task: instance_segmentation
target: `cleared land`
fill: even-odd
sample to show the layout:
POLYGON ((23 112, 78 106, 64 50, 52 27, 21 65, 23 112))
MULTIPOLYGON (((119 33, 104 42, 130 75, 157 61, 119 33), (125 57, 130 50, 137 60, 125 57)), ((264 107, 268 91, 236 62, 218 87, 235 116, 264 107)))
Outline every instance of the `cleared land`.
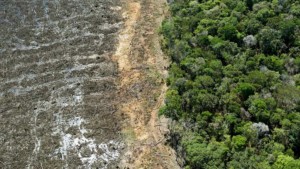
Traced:
POLYGON ((166 119, 158 117, 158 110, 163 103, 166 89, 165 80, 167 76, 168 59, 163 53, 160 46, 160 39, 158 32, 162 21, 167 13, 167 5, 165 0, 126 0, 123 10, 123 15, 125 18, 124 27, 120 33, 120 39, 116 54, 114 58, 118 63, 119 67, 120 77, 119 93, 121 100, 118 111, 124 119, 122 130, 126 143, 126 148, 124 154, 121 158, 121 167, 133 169, 139 168, 160 169, 164 169, 168 168, 173 169, 179 168, 176 161, 176 156, 174 152, 169 146, 165 145, 168 132, 167 126, 169 122, 166 119))
POLYGON ((158 30, 167 10, 165 0, 97 0, 78 0, 71 1, 63 0, 49 1, 45 0, 27 1, 0 1, 0 56, 0 156, 0 168, 114 168, 118 167, 134 169, 139 168, 178 168, 175 153, 165 143, 165 137, 168 133, 167 126, 168 120, 158 118, 158 110, 163 102, 166 89, 165 80, 167 74, 168 60, 160 49, 158 30))
POLYGON ((115 49, 118 31, 122 24, 122 19, 120 15, 120 2, 116 0, 80 0, 76 1, 58 0, 52 1, 42 0, 30 1, 0 1, 0 109, 0 168, 97 168, 112 168, 120 155, 119 151, 123 146, 118 133, 120 129, 119 120, 115 114, 117 102, 116 96, 118 67, 111 59, 115 49))

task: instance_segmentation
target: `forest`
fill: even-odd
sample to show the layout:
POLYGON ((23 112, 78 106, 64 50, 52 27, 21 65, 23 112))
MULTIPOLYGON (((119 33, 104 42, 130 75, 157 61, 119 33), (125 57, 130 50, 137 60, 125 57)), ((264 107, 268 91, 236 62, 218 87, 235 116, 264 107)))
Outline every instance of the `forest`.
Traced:
POLYGON ((170 16, 164 21, 160 31, 163 36, 162 45, 165 52, 171 58, 172 62, 169 68, 169 75, 167 82, 169 88, 166 95, 165 104, 159 112, 175 121, 170 127, 171 131, 169 142, 183 160, 182 164, 185 169, 300 169, 300 31, 300 0, 174 0, 169 4, 170 16))

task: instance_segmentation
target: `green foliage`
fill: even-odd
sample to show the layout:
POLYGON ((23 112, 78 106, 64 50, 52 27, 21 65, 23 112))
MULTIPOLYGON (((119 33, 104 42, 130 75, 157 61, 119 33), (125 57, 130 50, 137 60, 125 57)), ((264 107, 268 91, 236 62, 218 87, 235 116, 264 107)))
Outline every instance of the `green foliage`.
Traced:
POLYGON ((171 16, 162 25, 161 32, 164 36, 162 44, 166 52, 171 58, 173 62, 170 67, 167 82, 169 89, 166 96, 165 105, 161 110, 161 114, 176 120, 181 129, 175 128, 172 132, 176 133, 177 143, 174 148, 179 150, 185 160, 185 167, 189 169, 225 168, 234 169, 238 168, 273 169, 281 168, 288 169, 299 168, 300 146, 300 39, 300 3, 295 0, 174 0, 170 5, 171 16))
POLYGON ((258 35, 257 35, 260 48, 264 53, 269 54, 280 54, 284 47, 284 45, 281 39, 282 35, 280 31, 278 30, 266 27, 266 28, 260 30, 258 35))
POLYGON ((231 25, 225 25, 224 27, 220 27, 218 30, 218 36, 223 37, 221 38, 225 40, 236 41, 237 39, 237 33, 238 33, 235 26, 231 25))
POLYGON ((235 136, 233 136, 232 140, 231 144, 232 142, 232 147, 236 150, 240 150, 244 148, 246 144, 247 139, 246 138, 246 137, 239 135, 235 136))
POLYGON ((219 142, 213 141, 208 144, 200 143, 187 143, 186 148, 187 158, 190 163, 189 166, 192 168, 224 168, 225 166, 224 160, 226 159, 227 153, 229 149, 223 142, 219 142))
POLYGON ((175 119, 177 119, 182 115, 181 106, 181 102, 182 104, 181 98, 177 91, 178 90, 169 90, 166 95, 166 99, 165 101, 166 105, 165 107, 161 109, 161 113, 166 115, 167 116, 171 117, 175 119))
POLYGON ((268 121, 270 117, 270 111, 268 111, 266 102, 262 99, 253 99, 250 104, 249 108, 249 112, 255 117, 255 120, 259 122, 259 121, 263 122, 268 123, 268 121))
POLYGON ((274 165, 274 169, 293 169, 300 168, 300 160, 294 160, 292 157, 284 155, 279 155, 274 165))
POLYGON ((252 95, 253 95, 255 91, 255 87, 252 84, 248 83, 239 83, 237 87, 237 91, 238 93, 242 98, 242 100, 247 100, 251 94, 252 95))

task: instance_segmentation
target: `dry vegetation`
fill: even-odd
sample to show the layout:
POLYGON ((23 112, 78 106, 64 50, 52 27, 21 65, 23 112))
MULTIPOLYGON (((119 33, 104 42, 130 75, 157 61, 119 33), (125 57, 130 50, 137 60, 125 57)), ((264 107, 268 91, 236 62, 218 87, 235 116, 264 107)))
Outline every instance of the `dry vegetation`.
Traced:
POLYGON ((115 58, 119 65, 120 77, 120 94, 122 101, 119 112, 125 119, 122 130, 127 142, 127 147, 124 155, 121 160, 121 166, 125 168, 177 168, 175 153, 169 147, 165 145, 165 139, 164 134, 168 133, 167 127, 168 121, 158 117, 158 110, 163 102, 166 89, 164 81, 166 77, 167 73, 165 69, 168 65, 168 61, 161 51, 159 40, 158 30, 165 14, 167 5, 165 1, 159 0, 147 0, 133 1, 129 0, 124 8, 125 26, 121 32, 119 44, 115 58))
POLYGON ((174 152, 165 143, 164 134, 168 133, 166 119, 159 119, 157 114, 159 108, 163 102, 166 89, 165 80, 167 74, 166 69, 168 62, 160 49, 158 30, 166 11, 166 2, 162 0, 112 0, 88 0, 84 1, 78 0, 71 1, 63 0, 51 1, 41 0, 35 1, 0 1, 0 103, 0 168, 114 168, 118 166, 122 168, 177 168, 174 152))
POLYGON ((117 65, 110 59, 114 52, 117 34, 119 29, 122 25, 122 19, 119 14, 119 1, 103 0, 69 1, 65 0, 49 1, 37 0, 39 1, 0 1, 0 7, 0 38, 0 118, 0 168, 77 168, 111 168, 118 159, 122 146, 118 132, 120 128, 119 121, 115 114, 117 107, 116 91, 117 87, 117 65))

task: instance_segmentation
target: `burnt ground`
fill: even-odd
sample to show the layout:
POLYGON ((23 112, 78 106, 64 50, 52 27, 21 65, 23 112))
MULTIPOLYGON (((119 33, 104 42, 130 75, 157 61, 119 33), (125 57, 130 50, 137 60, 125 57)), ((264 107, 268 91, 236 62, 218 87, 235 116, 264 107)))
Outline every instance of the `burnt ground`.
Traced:
POLYGON ((118 69, 116 63, 112 61, 111 57, 115 52, 118 31, 122 26, 122 19, 120 13, 121 5, 119 0, 1 0, 0 5, 0 147, 0 168, 92 168, 114 168, 120 156, 120 151, 124 146, 120 138, 120 121, 116 114, 118 101, 117 96, 118 69))
POLYGON ((163 102, 166 89, 165 79, 167 75, 168 60, 161 50, 158 30, 167 10, 166 0, 34 0, 1 0, 0 6, 0 168, 110 168, 116 167, 133 169, 137 168, 174 169, 178 168, 175 152, 167 145, 164 135, 168 135, 168 119, 158 118, 158 111, 163 102))

